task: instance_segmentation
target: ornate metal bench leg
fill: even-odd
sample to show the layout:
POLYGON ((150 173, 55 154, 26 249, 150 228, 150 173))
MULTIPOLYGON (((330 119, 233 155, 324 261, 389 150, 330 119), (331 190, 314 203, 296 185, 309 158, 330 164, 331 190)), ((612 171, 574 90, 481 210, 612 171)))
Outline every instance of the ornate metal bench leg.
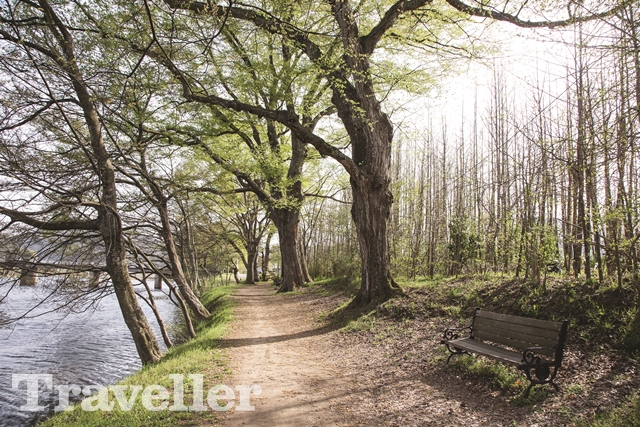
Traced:
POLYGON ((448 358, 446 362, 447 366, 448 365, 450 360, 454 355, 465 354, 469 355, 470 353, 466 351, 461 351, 457 348, 454 347, 453 350, 450 348, 448 344, 445 344, 447 348, 450 352, 451 353, 448 358))
POLYGON ((528 398, 531 390, 535 384, 536 383, 531 382, 524 394, 523 396, 525 399, 528 398))
POLYGON ((464 351, 462 352, 451 352, 451 353, 448 358, 446 364, 448 365, 451 358, 455 355, 465 354, 469 354, 468 352, 464 351))

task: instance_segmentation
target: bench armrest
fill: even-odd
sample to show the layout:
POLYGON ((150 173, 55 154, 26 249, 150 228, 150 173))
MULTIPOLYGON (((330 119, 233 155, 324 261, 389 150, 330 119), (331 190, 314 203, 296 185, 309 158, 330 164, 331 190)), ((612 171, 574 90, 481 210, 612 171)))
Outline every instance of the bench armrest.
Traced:
POLYGON ((541 363, 541 357, 534 355, 541 350, 546 350, 550 349, 557 350, 557 346, 535 346, 533 347, 528 347, 523 350, 522 355, 523 355, 522 362, 528 364, 536 364, 541 363))
POLYGON ((466 327, 451 328, 447 328, 443 333, 443 339, 446 340, 452 340, 460 338, 458 332, 465 330, 469 330, 467 331, 471 332, 471 326, 464 326, 466 327))

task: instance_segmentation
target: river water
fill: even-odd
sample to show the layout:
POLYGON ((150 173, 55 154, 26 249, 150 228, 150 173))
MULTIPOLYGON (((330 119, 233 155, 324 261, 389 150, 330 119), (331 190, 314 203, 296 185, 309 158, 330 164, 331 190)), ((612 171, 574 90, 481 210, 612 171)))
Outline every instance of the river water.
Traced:
MULTIPOLYGON (((115 294, 111 294, 102 298, 96 307, 80 313, 49 313, 39 317, 23 320, 8 327, 0 327, 0 427, 30 426, 50 416, 58 400, 56 385, 106 385, 114 383, 139 369, 141 365, 133 340, 120 311, 115 294), (40 405, 49 408, 42 412, 19 411, 20 405, 26 405, 26 383, 22 382, 16 390, 11 387, 13 374, 47 374, 53 377, 53 390, 48 390, 42 381, 40 385, 40 405)), ((8 296, 0 305, 0 315, 14 316, 30 308, 46 292, 40 284, 35 287, 13 287, 8 296)), ((153 290, 156 303, 166 324, 171 323, 176 312, 175 307, 162 291, 153 290)), ((156 320, 147 304, 140 301, 161 346, 165 349, 156 320)), ((8 284, 0 285, 0 299, 4 296, 9 288, 8 284)), ((45 305, 36 309, 44 312, 51 308, 45 305)), ((141 284, 135 290, 145 290, 141 284)))

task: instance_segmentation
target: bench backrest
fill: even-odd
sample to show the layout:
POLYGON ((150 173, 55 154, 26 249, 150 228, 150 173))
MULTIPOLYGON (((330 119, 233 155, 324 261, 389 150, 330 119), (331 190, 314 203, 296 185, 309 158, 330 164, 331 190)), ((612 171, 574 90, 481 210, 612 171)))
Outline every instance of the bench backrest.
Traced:
POLYGON ((546 349, 538 351, 537 353, 554 358, 559 363, 561 358, 567 329, 567 321, 556 322, 495 313, 476 309, 473 322, 471 337, 500 344, 520 350, 535 346, 545 347, 550 346, 556 346, 556 349, 546 349))

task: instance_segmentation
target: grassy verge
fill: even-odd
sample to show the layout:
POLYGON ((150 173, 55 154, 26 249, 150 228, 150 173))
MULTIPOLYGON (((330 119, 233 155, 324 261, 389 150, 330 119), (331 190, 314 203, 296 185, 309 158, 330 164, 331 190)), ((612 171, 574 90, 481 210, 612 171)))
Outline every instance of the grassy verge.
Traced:
POLYGON ((636 301, 636 291, 628 284, 621 288, 614 285, 603 285, 596 288, 592 284, 555 275, 548 277, 544 286, 504 275, 485 274, 452 278, 426 279, 400 282, 407 291, 409 298, 391 300, 381 306, 379 311, 382 315, 394 318, 411 318, 441 316, 467 321, 476 307, 503 313, 548 320, 570 319, 569 329, 572 335, 584 343, 596 345, 606 344, 633 353, 635 349, 627 344, 628 338, 637 336, 640 332, 640 325, 636 301))
MULTIPOLYGON (((132 398, 133 388, 128 386, 140 386, 142 390, 151 385, 159 385, 166 388, 171 397, 167 402, 169 407, 175 404, 174 381, 169 375, 184 375, 184 405, 191 406, 193 401, 194 380, 189 378, 190 374, 203 375, 204 405, 206 406, 207 391, 215 385, 220 384, 222 379, 227 372, 222 358, 223 353, 216 343, 223 335, 232 316, 232 303, 228 297, 236 287, 232 286, 214 287, 200 298, 203 303, 212 313, 211 318, 197 326, 197 338, 169 350, 158 363, 146 367, 117 384, 123 386, 124 394, 120 396, 120 402, 132 398)), ((148 426, 200 425, 204 422, 215 422, 215 413, 209 411, 195 412, 162 410, 152 411, 144 406, 142 400, 144 392, 139 390, 130 410, 123 410, 121 406, 128 406, 115 403, 113 410, 105 411, 101 410, 89 411, 81 409, 81 405, 97 407, 99 396, 95 395, 75 405, 72 411, 58 413, 41 425, 46 427, 89 426, 119 427, 126 426, 148 426)), ((109 390, 108 402, 115 402, 114 390, 109 390)), ((155 400, 154 406, 161 405, 161 400, 155 400)), ((154 395, 160 395, 163 391, 155 391, 154 395)))

